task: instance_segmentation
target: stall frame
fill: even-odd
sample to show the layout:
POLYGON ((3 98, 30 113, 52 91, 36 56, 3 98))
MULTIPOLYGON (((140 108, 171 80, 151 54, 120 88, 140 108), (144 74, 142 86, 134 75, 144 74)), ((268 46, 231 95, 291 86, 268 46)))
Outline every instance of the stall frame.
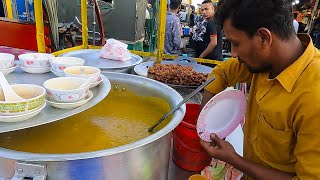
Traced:
MULTIPOLYGON (((164 54, 165 32, 166 19, 167 1, 160 1, 160 10, 158 16, 159 17, 158 30, 157 51, 154 53, 139 51, 131 50, 130 52, 137 55, 141 56, 150 57, 156 57, 157 61, 161 61, 164 59, 174 59, 178 57, 178 56, 164 54)), ((88 44, 88 35, 87 4, 87 0, 81 0, 81 9, 82 31, 82 45, 66 49, 52 53, 53 55, 57 56, 61 54, 76 50, 85 49, 98 49, 102 46, 93 46, 88 44)), ((34 0, 35 17, 37 38, 37 42, 38 52, 45 52, 44 28, 42 0, 34 0)), ((194 58, 198 63, 221 64, 221 61, 198 58, 194 58)), ((6 7, 8 18, 13 18, 13 14, 11 4, 11 0, 6 0, 6 7)))

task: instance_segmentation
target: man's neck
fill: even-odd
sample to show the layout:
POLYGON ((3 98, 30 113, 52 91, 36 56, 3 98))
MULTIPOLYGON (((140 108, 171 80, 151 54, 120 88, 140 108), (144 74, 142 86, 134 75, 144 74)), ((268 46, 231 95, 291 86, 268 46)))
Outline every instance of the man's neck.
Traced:
POLYGON ((169 12, 176 14, 178 13, 178 9, 174 10, 173 9, 169 9, 169 12))
POLYGON ((214 19, 213 18, 213 16, 211 17, 206 18, 206 20, 214 19))
POLYGON ((279 75, 279 74, 292 64, 303 54, 305 50, 305 46, 301 43, 300 39, 296 36, 295 36, 290 39, 284 42, 281 42, 276 44, 274 49, 276 49, 274 53, 274 60, 270 74, 270 78, 272 79, 279 75))

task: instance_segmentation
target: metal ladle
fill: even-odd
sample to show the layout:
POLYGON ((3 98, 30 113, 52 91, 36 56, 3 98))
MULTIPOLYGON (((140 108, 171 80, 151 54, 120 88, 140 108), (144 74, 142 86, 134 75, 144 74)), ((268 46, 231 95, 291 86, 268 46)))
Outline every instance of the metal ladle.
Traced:
POLYGON ((195 95, 199 92, 209 84, 217 78, 214 76, 212 77, 201 85, 195 90, 191 93, 182 101, 177 105, 170 111, 165 115, 158 121, 152 126, 148 129, 148 132, 153 132, 153 130, 167 118, 176 111, 184 104, 189 100, 195 95))
POLYGON ((20 95, 17 95, 9 84, 2 72, 0 72, 0 85, 2 89, 4 95, 5 101, 18 101, 25 100, 19 96, 20 95))

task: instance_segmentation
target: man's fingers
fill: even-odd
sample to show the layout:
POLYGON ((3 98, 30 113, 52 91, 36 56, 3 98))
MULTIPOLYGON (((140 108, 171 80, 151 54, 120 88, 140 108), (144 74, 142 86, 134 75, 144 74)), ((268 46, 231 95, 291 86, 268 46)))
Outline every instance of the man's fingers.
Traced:
POLYGON ((210 137, 212 141, 212 146, 221 146, 221 140, 217 135, 213 133, 213 134, 210 135, 210 137))
POLYGON ((210 143, 209 143, 205 141, 201 140, 200 143, 203 148, 207 151, 211 150, 210 149, 210 143))

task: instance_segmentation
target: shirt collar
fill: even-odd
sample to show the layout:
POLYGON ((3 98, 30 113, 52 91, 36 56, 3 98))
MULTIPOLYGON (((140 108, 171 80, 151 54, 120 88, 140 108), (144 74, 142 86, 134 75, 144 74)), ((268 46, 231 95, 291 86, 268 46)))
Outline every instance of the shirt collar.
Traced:
POLYGON ((292 64, 288 67, 276 77, 276 78, 285 89, 289 92, 291 92, 297 80, 302 73, 309 64, 313 58, 315 52, 315 48, 309 35, 303 34, 299 34, 298 37, 304 45, 308 46, 307 47, 302 55, 292 64))
POLYGON ((177 16, 177 14, 172 12, 167 11, 167 14, 173 15, 177 16))

